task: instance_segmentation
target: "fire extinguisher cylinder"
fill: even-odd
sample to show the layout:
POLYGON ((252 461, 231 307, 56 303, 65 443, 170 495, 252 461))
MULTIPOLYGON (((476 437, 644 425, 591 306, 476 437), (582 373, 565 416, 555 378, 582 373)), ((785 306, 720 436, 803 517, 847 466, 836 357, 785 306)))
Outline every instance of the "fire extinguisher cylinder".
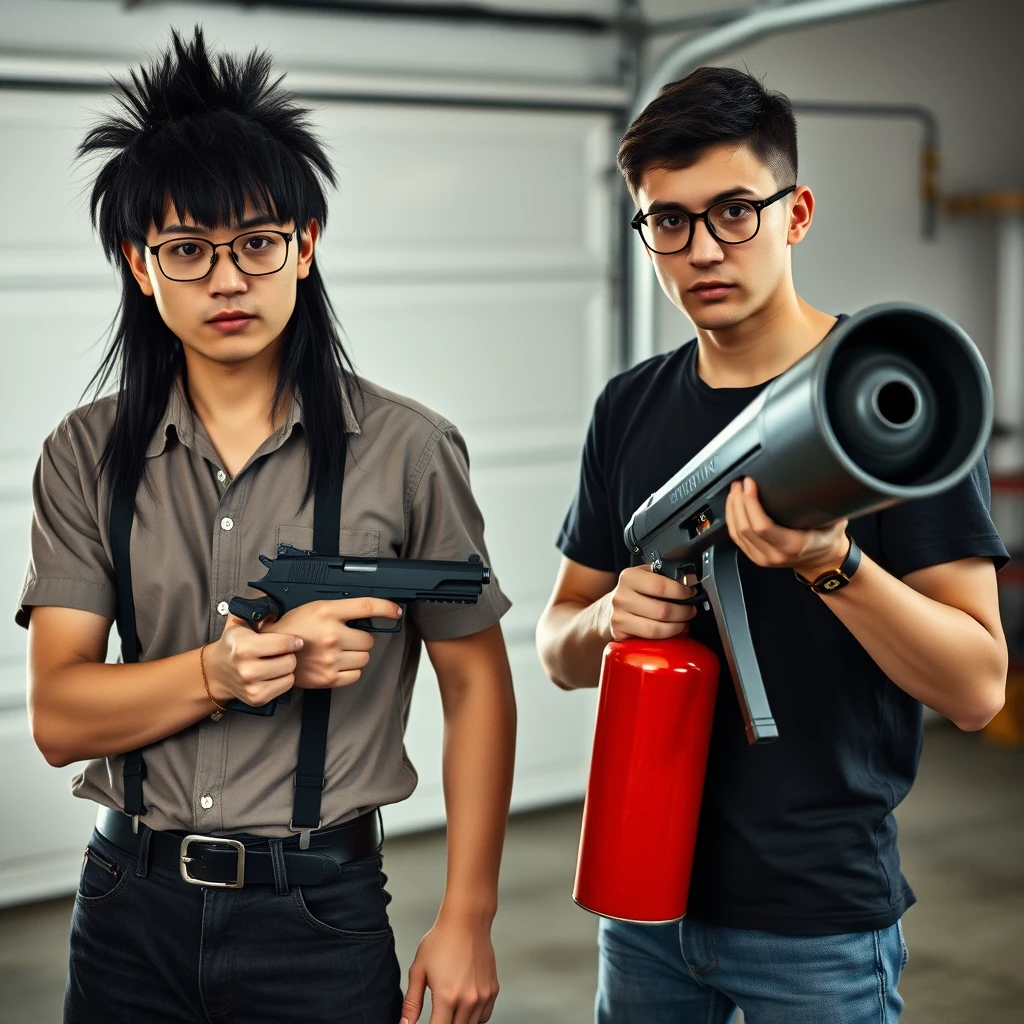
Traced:
POLYGON ((659 923, 677 920, 685 913, 719 673, 718 660, 708 648, 684 636, 658 641, 635 639, 608 644, 604 652, 598 709, 573 898, 582 907, 602 916, 640 923, 659 923))

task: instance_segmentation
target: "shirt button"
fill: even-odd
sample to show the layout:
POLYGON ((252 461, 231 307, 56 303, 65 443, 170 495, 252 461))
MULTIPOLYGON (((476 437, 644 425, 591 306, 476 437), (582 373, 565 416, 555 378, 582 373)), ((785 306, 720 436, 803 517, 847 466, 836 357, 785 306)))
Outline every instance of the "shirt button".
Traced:
POLYGON ((226 473, 222 470, 218 470, 216 476, 218 481, 222 483, 226 481, 227 477, 226 473))
POLYGON ((213 806, 214 802, 213 798, 209 795, 203 795, 200 800, 200 804, 203 809, 209 810, 213 806))
POLYGON ((225 531, 229 531, 234 527, 234 522, 232 518, 228 517, 224 517, 220 522, 221 528, 225 531))
POLYGON ((221 601, 217 606, 217 610, 219 615, 223 616, 227 615, 229 610, 229 605, 227 601, 221 601))

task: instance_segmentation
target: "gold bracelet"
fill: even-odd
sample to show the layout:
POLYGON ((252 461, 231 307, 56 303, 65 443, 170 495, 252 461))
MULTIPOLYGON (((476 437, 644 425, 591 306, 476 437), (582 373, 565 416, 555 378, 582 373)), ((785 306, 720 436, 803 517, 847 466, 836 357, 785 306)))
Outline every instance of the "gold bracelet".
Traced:
POLYGON ((203 681, 206 692, 210 700, 214 705, 216 709, 209 717, 214 721, 219 721, 223 715, 230 708, 220 705, 214 697, 210 688, 205 668, 204 657, 205 647, 210 644, 203 644, 200 649, 200 664, 203 681))

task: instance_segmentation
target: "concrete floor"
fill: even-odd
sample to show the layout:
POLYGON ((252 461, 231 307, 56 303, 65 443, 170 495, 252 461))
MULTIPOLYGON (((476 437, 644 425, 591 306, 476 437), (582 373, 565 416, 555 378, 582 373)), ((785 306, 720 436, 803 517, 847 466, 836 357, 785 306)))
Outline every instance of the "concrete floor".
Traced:
MULTIPOLYGON (((1022 1024, 1024 1014, 1024 751, 994 747, 943 724, 929 727, 919 782, 899 812, 905 871, 921 901, 905 916, 905 931, 912 954, 900 988, 906 1000, 905 1024, 1022 1024)), ((493 1020, 497 1024, 588 1024, 595 985, 595 919, 573 905, 570 894, 581 807, 575 805, 516 817, 510 827, 502 879, 502 904, 494 932, 502 989, 493 1020)), ((71 899, 0 911, 0 1021, 21 1024, 56 1024, 60 1018, 71 899)), ((389 840, 385 861, 395 899, 392 908, 400 960, 407 969, 419 939, 432 923, 443 883, 444 838, 438 833, 389 840)))

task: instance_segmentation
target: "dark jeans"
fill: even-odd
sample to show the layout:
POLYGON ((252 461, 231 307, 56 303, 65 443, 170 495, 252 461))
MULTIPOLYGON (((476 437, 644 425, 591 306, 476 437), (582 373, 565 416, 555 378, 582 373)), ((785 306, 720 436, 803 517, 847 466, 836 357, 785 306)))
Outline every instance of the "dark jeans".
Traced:
POLYGON ((167 1022, 249 1024, 294 1022, 334 1024, 398 1024, 401 1014, 400 972, 386 909, 389 901, 379 853, 344 865, 340 879, 317 886, 257 885, 236 890, 192 886, 170 870, 145 864, 145 843, 138 859, 93 832, 72 917, 69 978, 64 1007, 64 1024, 163 1024, 167 1022))

